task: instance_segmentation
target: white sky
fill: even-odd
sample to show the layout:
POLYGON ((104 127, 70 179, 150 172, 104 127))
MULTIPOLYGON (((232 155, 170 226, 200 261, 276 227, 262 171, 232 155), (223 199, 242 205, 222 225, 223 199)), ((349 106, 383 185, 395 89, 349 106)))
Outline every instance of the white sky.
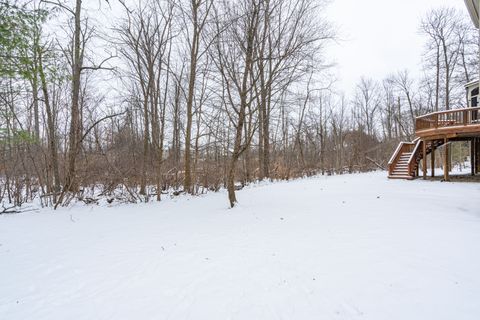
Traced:
MULTIPOLYGON (((333 71, 337 78, 336 89, 343 91, 348 95, 352 95, 361 76, 369 77, 380 80, 392 73, 405 69, 407 69, 413 77, 421 75, 421 56, 423 52, 426 38, 419 33, 419 27, 421 19, 430 9, 445 6, 457 8, 468 14, 463 0, 325 0, 331 2, 326 8, 325 16, 334 24, 338 32, 339 41, 329 46, 326 52, 327 60, 337 63, 333 71)), ((107 10, 99 10, 104 13, 101 19, 109 20, 123 13, 123 8, 115 1, 110 1, 112 6, 107 10)), ((84 3, 94 5, 94 11, 98 10, 99 0, 84 0, 84 3)), ((127 0, 128 4, 137 0, 127 0)))
POLYGON ((349 94, 353 92, 357 82, 362 75, 380 80, 389 74, 407 68, 412 75, 419 75, 425 38, 418 33, 421 18, 432 8, 443 6, 456 7, 468 14, 463 0, 333 0, 327 9, 327 16, 338 28, 342 41, 338 44, 330 47, 326 53, 337 62, 336 73, 338 78, 337 87, 349 94))

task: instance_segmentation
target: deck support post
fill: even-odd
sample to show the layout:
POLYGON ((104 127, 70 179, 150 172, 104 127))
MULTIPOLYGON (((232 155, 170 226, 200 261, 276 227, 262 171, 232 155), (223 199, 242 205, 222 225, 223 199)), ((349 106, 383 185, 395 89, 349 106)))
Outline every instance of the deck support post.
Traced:
POLYGON ((431 165, 430 163, 431 171, 431 177, 435 177, 435 147, 432 140, 432 148, 430 156, 431 165))
POLYGON ((450 163, 449 151, 448 138, 444 138, 444 156, 443 163, 444 177, 444 181, 449 181, 449 167, 450 169, 449 161, 450 163))
POLYGON ((476 155, 475 144, 475 139, 477 138, 472 138, 472 140, 470 142, 470 153, 471 175, 474 176, 475 174, 476 155))
POLYGON ((427 162, 426 145, 426 140, 422 140, 422 151, 423 156, 422 161, 423 179, 426 180, 427 176, 427 162))
POLYGON ((474 166, 475 170, 475 174, 478 174, 479 163, 480 159, 480 139, 478 138, 474 138, 474 142, 475 148, 474 146, 475 153, 474 162, 475 160, 474 166))

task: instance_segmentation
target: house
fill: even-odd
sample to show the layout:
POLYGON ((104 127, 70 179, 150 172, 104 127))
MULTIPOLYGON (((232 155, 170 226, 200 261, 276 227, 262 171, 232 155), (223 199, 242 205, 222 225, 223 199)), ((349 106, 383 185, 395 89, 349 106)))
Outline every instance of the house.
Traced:
MULTIPOLYGON (((442 146, 444 180, 449 181, 449 172, 451 167, 449 154, 451 142, 460 141, 468 141, 470 145, 471 174, 476 175, 480 169, 480 117, 479 94, 479 80, 466 83, 468 108, 435 112, 417 117, 415 121, 415 140, 411 142, 401 142, 388 162, 388 177, 399 179, 413 179, 419 175, 419 168, 421 163, 423 179, 427 178, 427 158, 429 157, 432 178, 435 175, 435 155, 436 149, 442 146)), ((474 25, 479 29, 479 0, 464 0, 474 25)))

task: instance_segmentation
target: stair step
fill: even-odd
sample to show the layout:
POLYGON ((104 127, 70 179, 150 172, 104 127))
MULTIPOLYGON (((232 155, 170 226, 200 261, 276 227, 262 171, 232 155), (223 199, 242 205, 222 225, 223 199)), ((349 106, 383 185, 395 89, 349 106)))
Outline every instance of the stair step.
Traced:
POLYGON ((413 180, 414 178, 413 176, 407 175, 389 175, 388 178, 391 179, 400 179, 413 180))

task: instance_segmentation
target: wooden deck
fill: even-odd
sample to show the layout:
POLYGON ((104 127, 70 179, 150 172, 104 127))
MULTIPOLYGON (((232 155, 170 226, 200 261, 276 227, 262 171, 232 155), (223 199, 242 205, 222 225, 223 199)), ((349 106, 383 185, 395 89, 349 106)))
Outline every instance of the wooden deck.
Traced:
POLYGON ((451 110, 432 113, 422 116, 416 118, 415 129, 416 136, 422 139, 460 138, 464 137, 464 138, 480 136, 480 107, 473 108, 468 108, 451 110))
MULTIPOLYGON (((415 125, 415 131, 416 139, 411 142, 401 142, 395 151, 388 163, 389 178, 404 179, 412 179, 419 176, 419 168, 421 163, 424 178, 426 178, 427 170, 427 157, 430 153, 430 167, 435 168, 435 150, 439 147, 443 145, 443 150, 442 154, 444 169, 443 180, 449 180, 450 157, 449 154, 450 142, 455 141, 471 141, 471 152, 470 156, 472 169, 471 174, 473 176, 477 173, 480 166, 480 107, 457 109, 431 113, 416 118, 415 125)), ((432 177, 434 177, 434 169, 433 172, 432 177)))

